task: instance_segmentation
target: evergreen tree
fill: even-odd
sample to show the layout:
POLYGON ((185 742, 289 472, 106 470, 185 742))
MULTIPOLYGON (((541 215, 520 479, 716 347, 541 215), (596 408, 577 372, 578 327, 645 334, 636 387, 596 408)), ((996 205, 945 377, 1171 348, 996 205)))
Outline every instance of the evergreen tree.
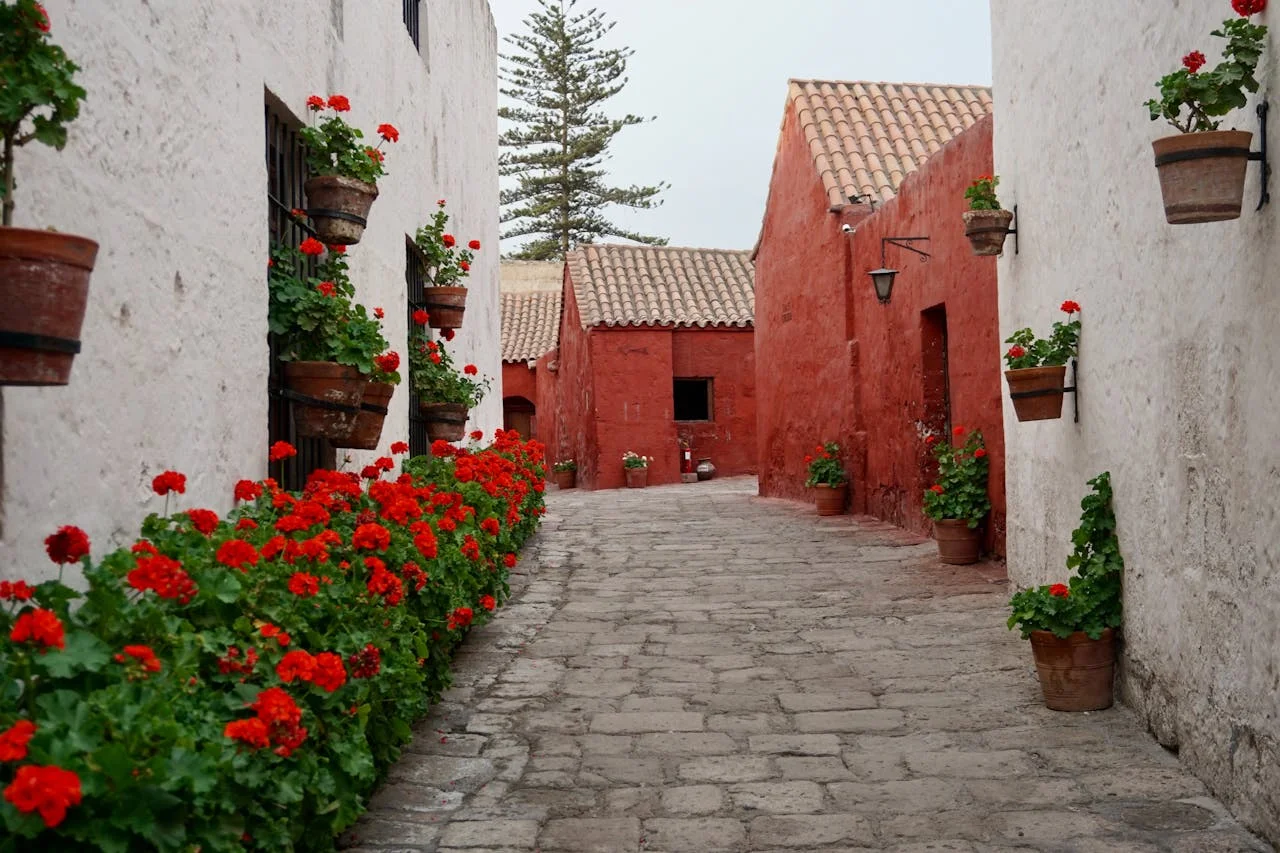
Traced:
POLYGON ((498 115, 516 125, 502 134, 499 144, 509 150, 500 157, 501 175, 518 177, 518 186, 502 191, 503 223, 514 223, 501 237, 534 236, 514 257, 539 260, 560 259, 573 247, 606 234, 652 245, 665 245, 667 240, 625 231, 604 218, 603 211, 609 204, 645 210, 662 204, 655 197, 669 185, 608 187, 602 165, 613 137, 624 128, 647 120, 633 115, 611 120, 599 107, 624 87, 627 60, 634 52, 629 49, 603 49, 596 45, 613 27, 597 9, 575 14, 576 0, 538 0, 541 8, 526 19, 527 33, 506 37, 518 52, 504 56, 502 93, 521 105, 501 108, 498 115))

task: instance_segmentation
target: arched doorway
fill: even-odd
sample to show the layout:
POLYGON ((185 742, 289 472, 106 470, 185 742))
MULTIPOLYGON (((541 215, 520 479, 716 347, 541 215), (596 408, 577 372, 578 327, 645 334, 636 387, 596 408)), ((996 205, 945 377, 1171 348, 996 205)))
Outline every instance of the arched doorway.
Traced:
POLYGON ((535 437, 536 425, 536 408, 533 402, 521 396, 505 397, 503 401, 504 417, 504 429, 516 431, 523 438, 527 440, 535 437))

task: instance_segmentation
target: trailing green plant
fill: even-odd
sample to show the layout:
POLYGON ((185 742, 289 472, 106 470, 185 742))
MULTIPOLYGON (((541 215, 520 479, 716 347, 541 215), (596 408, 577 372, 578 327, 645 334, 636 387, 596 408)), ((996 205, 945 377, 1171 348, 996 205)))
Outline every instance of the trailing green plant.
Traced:
POLYGON ((446 232, 449 217, 445 210, 446 201, 442 199, 437 202, 437 209, 430 222, 419 228, 415 235, 414 242, 423 255, 423 271, 426 282, 432 286, 465 286, 464 279, 468 276, 475 253, 481 249, 480 240, 471 239, 465 247, 459 246, 455 236, 446 232))
MULTIPOLYGON (((427 455, 403 461, 398 479, 383 479, 396 465, 386 456, 357 474, 317 470, 301 493, 282 492, 271 479, 236 483, 237 508, 224 519, 200 507, 169 513, 169 501, 185 491, 185 476, 168 470, 152 482, 167 507, 143 521, 137 542, 97 557, 79 528, 63 527, 45 541, 51 560, 84 571, 83 593, 60 582, 0 584, 0 849, 78 851, 328 851, 365 808, 367 797, 412 736, 412 725, 449 684, 451 651, 471 626, 484 624, 508 593, 507 574, 544 511, 542 447, 500 430, 492 447, 470 451, 437 441, 427 455)), ((280 442, 270 454, 277 460, 296 452, 280 442)))
POLYGON ((652 457, 640 455, 628 450, 623 453, 623 465, 624 469, 646 469, 652 461, 652 457))
POLYGON ((553 471, 558 472, 573 472, 577 470, 577 466, 575 460, 571 459, 566 459, 554 463, 552 467, 553 471))
POLYGON ((1075 316, 1081 310, 1078 303, 1067 299, 1059 308, 1068 315, 1067 322, 1054 322, 1049 338, 1037 338, 1030 328, 1019 329, 1004 342, 1012 345, 1005 353, 1004 358, 1010 370, 1064 365, 1077 355, 1081 323, 1075 316))
POLYGON ((848 478, 839 457, 841 449, 838 443, 828 442, 815 447, 813 454, 803 457, 807 467, 808 475, 804 485, 808 487, 820 486, 838 487, 847 483, 848 478))
POLYGON ((35 141, 62 151, 67 141, 67 125, 78 117, 81 102, 87 93, 74 80, 79 67, 67 57, 65 51, 50 40, 51 21, 44 7, 34 0, 6 0, 0 3, 0 170, 2 177, 2 224, 9 227, 13 223, 16 149, 35 141))
POLYGON ((385 174, 383 144, 398 142, 399 131, 391 124, 380 124, 377 129, 380 140, 376 147, 365 144, 363 132, 349 125, 339 114, 351 110, 349 100, 344 96, 336 94, 326 99, 318 95, 311 95, 307 101, 308 110, 316 116, 316 123, 303 128, 299 133, 306 146, 306 161, 310 176, 338 176, 351 178, 373 184, 385 174), (331 109, 334 114, 323 119, 318 114, 331 109))
POLYGON ((1210 71, 1201 71, 1207 61, 1203 53, 1197 50, 1187 54, 1182 60, 1183 67, 1161 78, 1158 82, 1160 97, 1146 102, 1152 120, 1164 119, 1182 133, 1218 130, 1221 117, 1247 105, 1247 93, 1255 93, 1260 89, 1255 73, 1266 42, 1267 26, 1251 24, 1248 17, 1265 9, 1266 0, 1232 0, 1232 7, 1240 17, 1228 20, 1209 34, 1226 40, 1220 63, 1210 71))
POLYGON ((969 203, 969 210, 998 210, 1002 209, 996 195, 996 187, 1000 181, 998 176, 987 175, 976 178, 965 191, 965 198, 969 203))
POLYGON ((476 364, 467 364, 459 371, 443 343, 429 340, 421 328, 427 321, 426 312, 420 310, 414 320, 419 329, 410 341, 409 358, 410 382, 419 399, 425 403, 446 403, 462 405, 469 409, 475 408, 488 392, 491 383, 488 377, 480 378, 476 364))
POLYGON ((950 520, 964 520, 971 529, 976 528, 991 509, 988 493, 988 455, 980 429, 966 432, 963 426, 956 426, 953 431, 953 438, 964 440, 959 446, 947 441, 938 442, 932 434, 925 439, 938 463, 937 482, 924 492, 923 503, 924 514, 935 521, 950 520))
POLYGON ((1010 600, 1011 614, 1008 621, 1008 628, 1018 627, 1024 639, 1034 630, 1049 631, 1061 639, 1081 631, 1092 639, 1098 639, 1106 628, 1119 628, 1122 621, 1122 581, 1124 565, 1117 534, 1109 472, 1104 472, 1088 482, 1093 491, 1081 501, 1082 514, 1080 525, 1072 534, 1074 550, 1065 563, 1074 573, 1065 584, 1045 585, 1017 592, 1010 600))

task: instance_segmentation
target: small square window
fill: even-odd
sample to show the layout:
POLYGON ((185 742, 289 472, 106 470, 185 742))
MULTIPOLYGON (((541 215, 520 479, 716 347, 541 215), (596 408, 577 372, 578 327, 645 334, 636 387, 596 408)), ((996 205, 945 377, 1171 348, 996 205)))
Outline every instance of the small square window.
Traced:
POLYGON ((708 378, 678 378, 673 380, 674 421, 709 421, 713 419, 712 393, 713 381, 708 378))

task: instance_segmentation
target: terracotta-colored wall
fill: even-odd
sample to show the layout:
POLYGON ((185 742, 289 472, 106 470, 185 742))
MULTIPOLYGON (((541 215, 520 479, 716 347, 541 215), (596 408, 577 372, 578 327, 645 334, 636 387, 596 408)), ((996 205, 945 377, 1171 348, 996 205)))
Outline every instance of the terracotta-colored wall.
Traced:
POLYGON ((598 443, 597 472, 592 488, 616 488, 625 484, 621 455, 628 450, 654 458, 649 469, 649 484, 680 482, 672 393, 673 360, 672 331, 668 328, 629 327, 623 328, 594 327, 589 334, 596 404, 595 414, 598 443))
POLYGON ((710 458, 716 467, 717 477, 756 473, 757 467, 754 333, 752 329, 690 328, 673 331, 673 368, 675 377, 711 378, 713 390, 712 420, 708 422, 682 422, 676 424, 677 435, 691 439, 695 463, 698 458, 710 458))
POLYGON ((525 362, 504 362, 502 368, 502 398, 521 397, 536 405, 537 401, 537 386, 535 372, 527 367, 525 362))
POLYGON ((855 223, 855 235, 841 234, 842 217, 830 213, 806 148, 788 115, 757 265, 757 350, 762 494, 797 497, 805 476, 802 456, 818 441, 833 439, 847 445, 855 511, 864 511, 916 531, 929 532, 932 524, 921 514, 922 492, 932 481, 931 459, 922 442, 925 433, 947 429, 939 382, 929 383, 924 311, 945 309, 951 424, 983 429, 990 453, 992 514, 988 524, 988 548, 1004 552, 1005 511, 998 319, 995 259, 974 257, 962 231, 963 191, 974 176, 992 173, 992 120, 988 118, 956 138, 901 185, 897 197, 855 223), (881 265, 881 237, 929 236, 930 242, 912 244, 932 254, 928 261, 905 250, 888 246, 887 265, 900 270, 889 305, 878 303, 866 272, 881 265))
POLYGON ((559 366, 556 383, 557 441, 561 451, 559 459, 572 458, 576 460, 578 485, 583 488, 595 488, 598 453, 596 424, 594 414, 595 406, 590 347, 587 332, 581 327, 580 314, 567 271, 560 331, 559 366))
POLYGON ((563 408, 559 402, 560 378, 560 350, 556 349, 538 359, 535 374, 535 400, 538 414, 537 427, 537 438, 546 446, 548 454, 552 462, 573 456, 563 444, 560 437, 563 431, 563 408))

